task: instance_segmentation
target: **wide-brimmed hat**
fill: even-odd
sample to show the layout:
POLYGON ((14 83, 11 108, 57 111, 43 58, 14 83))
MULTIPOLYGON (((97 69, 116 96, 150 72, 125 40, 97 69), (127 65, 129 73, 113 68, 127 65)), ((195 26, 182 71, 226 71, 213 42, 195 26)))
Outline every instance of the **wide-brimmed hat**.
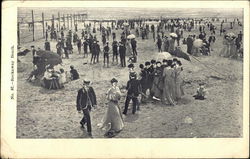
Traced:
POLYGON ((161 62, 159 61, 157 61, 156 64, 161 64, 161 62))
POLYGON ((117 82, 119 81, 115 78, 112 78, 110 82, 113 83, 117 82))
POLYGON ((87 85, 90 84, 90 80, 86 79, 83 80, 83 85, 87 85))
POLYGON ((147 66, 151 64, 149 61, 146 61, 145 64, 145 66, 147 66))
POLYGON ((132 63, 128 65, 128 68, 134 68, 134 63, 133 65, 132 63))
POLYGON ((151 61, 151 65, 152 64, 156 63, 156 60, 152 59, 151 61))

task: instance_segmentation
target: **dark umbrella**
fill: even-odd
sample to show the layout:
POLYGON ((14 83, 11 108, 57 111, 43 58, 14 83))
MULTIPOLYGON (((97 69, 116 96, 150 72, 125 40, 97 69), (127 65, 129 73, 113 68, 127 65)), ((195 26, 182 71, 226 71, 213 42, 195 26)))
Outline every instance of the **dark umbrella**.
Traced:
POLYGON ((22 47, 18 47, 18 50, 17 55, 20 56, 25 56, 30 50, 22 47))
POLYGON ((174 56, 185 59, 186 60, 191 61, 189 56, 185 53, 179 48, 176 48, 174 52, 173 53, 174 56))
POLYGON ((40 57, 41 57, 42 61, 44 61, 46 65, 50 65, 52 67, 58 64, 61 64, 62 62, 62 61, 61 57, 57 54, 50 51, 40 50, 38 50, 36 54, 40 57))

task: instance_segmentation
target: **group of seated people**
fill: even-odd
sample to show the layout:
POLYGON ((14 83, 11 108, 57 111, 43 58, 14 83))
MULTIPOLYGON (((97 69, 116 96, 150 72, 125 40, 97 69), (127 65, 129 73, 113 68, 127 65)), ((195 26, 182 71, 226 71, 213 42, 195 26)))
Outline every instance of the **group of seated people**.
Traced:
POLYGON ((71 64, 70 69, 70 75, 67 74, 67 72, 65 72, 63 68, 58 69, 60 70, 55 70, 54 67, 49 65, 45 66, 45 72, 44 72, 42 77, 40 78, 39 78, 39 74, 42 74, 43 70, 42 67, 34 65, 35 69, 32 71, 27 80, 30 82, 34 81, 32 79, 41 79, 40 81, 42 86, 45 88, 50 89, 59 89, 64 88, 64 84, 71 80, 76 80, 80 78, 78 73, 76 69, 71 64))
POLYGON ((79 75, 76 69, 74 69, 74 66, 70 66, 70 77, 68 78, 67 74, 62 67, 61 69, 60 67, 59 71, 55 71, 53 67, 47 67, 43 77, 41 81, 42 81, 42 86, 48 89, 59 89, 63 88, 65 83, 66 83, 70 80, 75 80, 79 79, 79 75))

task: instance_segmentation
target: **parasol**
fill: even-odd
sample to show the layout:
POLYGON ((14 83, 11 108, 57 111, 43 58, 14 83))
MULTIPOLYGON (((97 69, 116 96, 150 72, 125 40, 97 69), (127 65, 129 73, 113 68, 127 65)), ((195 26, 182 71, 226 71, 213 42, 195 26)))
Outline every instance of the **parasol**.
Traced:
POLYGON ((61 57, 57 54, 50 51, 40 50, 38 50, 37 53, 38 56, 41 57, 42 60, 45 61, 46 66, 47 65, 54 66, 58 64, 62 63, 62 61, 61 57))
POLYGON ((176 33, 172 33, 168 34, 172 37, 176 37, 174 38, 178 37, 176 33))
POLYGON ((127 36, 127 39, 134 39, 136 36, 133 34, 131 34, 127 36))
POLYGON ((233 33, 232 32, 225 34, 230 37, 235 37, 237 36, 233 33))
POLYGON ((197 49, 198 48, 202 46, 203 46, 203 41, 200 39, 196 39, 193 43, 193 47, 194 45, 197 49))
POLYGON ((123 23, 124 26, 129 26, 129 24, 127 23, 123 23))
POLYGON ((157 53, 156 57, 155 55, 155 60, 157 61, 161 61, 165 59, 168 59, 172 57, 170 53, 166 52, 159 52, 161 53, 157 53))

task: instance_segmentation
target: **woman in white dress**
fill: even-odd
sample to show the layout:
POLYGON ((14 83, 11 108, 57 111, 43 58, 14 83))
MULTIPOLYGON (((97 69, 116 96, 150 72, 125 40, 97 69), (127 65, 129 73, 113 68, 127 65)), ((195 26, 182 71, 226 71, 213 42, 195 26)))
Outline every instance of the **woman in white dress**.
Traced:
POLYGON ((108 91, 106 95, 107 95, 108 103, 108 107, 105 115, 103 119, 101 124, 98 124, 99 127, 104 129, 108 130, 105 134, 106 137, 113 137, 122 130, 124 126, 124 122, 123 122, 121 110, 118 104, 118 100, 119 101, 121 96, 121 92, 118 86, 117 85, 118 82, 114 77, 111 81, 112 86, 108 91))
POLYGON ((132 54, 132 48, 130 39, 127 39, 126 46, 126 56, 131 56, 132 54))

